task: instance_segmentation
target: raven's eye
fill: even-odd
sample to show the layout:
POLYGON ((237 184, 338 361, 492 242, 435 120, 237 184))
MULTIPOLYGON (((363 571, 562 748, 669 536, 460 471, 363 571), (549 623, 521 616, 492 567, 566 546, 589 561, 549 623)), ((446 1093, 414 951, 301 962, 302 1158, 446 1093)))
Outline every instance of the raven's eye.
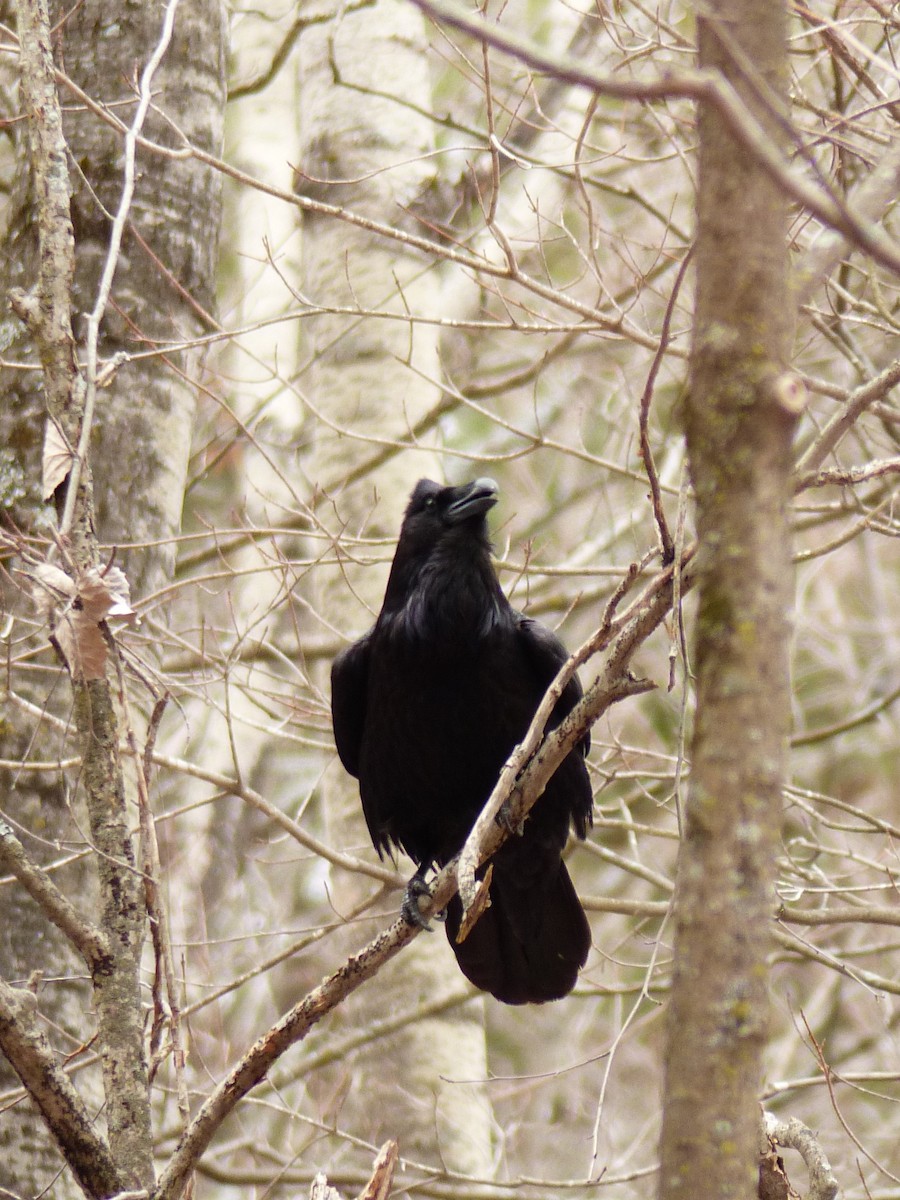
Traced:
POLYGON ((429 511, 433 510, 436 506, 437 500, 435 496, 429 496, 426 498, 424 508, 429 511))

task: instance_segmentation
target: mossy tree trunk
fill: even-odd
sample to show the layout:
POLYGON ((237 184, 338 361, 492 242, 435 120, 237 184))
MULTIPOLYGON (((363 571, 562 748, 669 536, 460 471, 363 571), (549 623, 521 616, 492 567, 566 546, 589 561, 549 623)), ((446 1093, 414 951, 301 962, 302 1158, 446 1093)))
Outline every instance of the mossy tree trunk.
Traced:
MULTIPOLYGON (((667 1200, 704 1194, 724 1198, 755 1195, 757 1100, 768 1021, 767 958, 770 947, 773 883, 790 706, 788 660, 792 590, 791 540, 787 515, 796 388, 786 369, 792 325, 788 285, 786 202, 778 185, 730 134, 714 108, 703 105, 699 125, 695 324, 685 421, 702 551, 696 643, 697 706, 675 907, 675 971, 670 1005, 660 1195, 667 1200)), ((718 70, 733 85, 767 137, 781 142, 787 78, 786 17, 781 0, 721 0, 703 9, 698 24, 701 67, 718 70)))

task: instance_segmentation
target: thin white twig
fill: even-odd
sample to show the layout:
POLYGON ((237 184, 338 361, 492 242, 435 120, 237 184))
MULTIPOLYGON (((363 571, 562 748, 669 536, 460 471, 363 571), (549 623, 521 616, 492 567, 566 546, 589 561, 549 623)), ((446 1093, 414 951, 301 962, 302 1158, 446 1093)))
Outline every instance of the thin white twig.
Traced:
POLYGON ((120 253, 122 239, 134 195, 136 154, 138 139, 152 100, 152 81, 170 43, 179 0, 168 0, 159 41, 145 67, 140 80, 138 105, 134 120, 125 135, 124 148, 123 187, 117 212, 113 221, 107 253, 94 307, 87 322, 84 411, 78 447, 72 464, 63 515, 60 524, 60 533, 65 534, 71 526, 82 469, 88 451, 97 387, 97 352, 100 325, 106 310, 120 253))

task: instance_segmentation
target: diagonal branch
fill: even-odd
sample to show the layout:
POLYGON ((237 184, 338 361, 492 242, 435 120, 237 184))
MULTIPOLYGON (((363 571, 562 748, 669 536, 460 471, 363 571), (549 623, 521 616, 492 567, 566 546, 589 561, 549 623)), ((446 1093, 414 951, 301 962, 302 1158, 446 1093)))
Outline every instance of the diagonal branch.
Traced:
POLYGON ((109 948, 103 933, 82 917, 45 871, 31 861, 22 844, 7 823, 0 817, 0 866, 11 873, 40 907, 45 915, 74 945, 92 973, 109 959, 109 948))
MULTIPOLYGON (((897 140, 889 151, 846 200, 847 205, 860 220, 879 221, 895 203, 900 190, 900 140, 897 140)), ((848 251, 848 237, 838 229, 828 229, 803 254, 795 269, 795 299, 798 306, 808 303, 816 289, 848 251)))
POLYGON ((104 1200, 125 1190, 127 1184, 112 1158, 107 1143, 93 1127, 90 1116, 81 1098, 65 1073, 58 1065, 54 1055, 36 1020, 36 1002, 32 993, 0 981, 0 1047, 40 1111, 78 1182, 88 1197, 104 1200))
MULTIPOLYGON (((261 1082, 277 1059, 291 1046, 304 1038, 312 1027, 377 971, 419 933, 419 929, 401 917, 308 994, 255 1042, 251 1048, 211 1093, 185 1131, 151 1196, 151 1200, 179 1200, 195 1166, 221 1124, 245 1095, 261 1082)), ((440 877, 447 891, 452 894, 452 871, 447 867, 440 877)))
MULTIPOLYGON (((900 247, 862 211, 850 211, 839 197, 799 175, 729 81, 714 69, 670 71, 649 80, 635 80, 601 74, 539 48, 531 39, 498 28, 481 17, 471 15, 450 0, 413 0, 417 7, 438 24, 448 25, 511 56, 530 67, 600 95, 616 99, 650 101, 679 97, 710 103, 740 146, 751 154, 763 171, 788 195, 836 233, 865 252, 892 271, 900 273, 900 247)), ((879 198, 883 196, 896 173, 893 155, 886 163, 879 198)))
MULTIPOLYGON (((538 746, 522 770, 509 777, 506 771, 483 812, 495 811, 508 799, 514 821, 520 820, 543 792, 547 780, 600 715, 619 699, 648 689, 651 685, 630 675, 627 667, 636 650, 664 619, 672 604, 674 568, 669 568, 654 579, 623 615, 613 621, 614 603, 609 604, 603 628, 565 664, 545 699, 546 715, 538 731, 538 746), (549 697, 562 688, 581 660, 600 649, 602 644, 608 645, 602 669, 581 700, 562 723, 540 743, 540 732, 554 704, 549 697)), ((419 934, 420 929, 400 917, 292 1008, 257 1041, 212 1092, 189 1125, 161 1176, 150 1200, 179 1200, 194 1168, 219 1127, 243 1097, 263 1079, 281 1054, 305 1037, 309 1030, 419 934)), ((432 888, 431 900, 421 910, 426 917, 443 909, 457 890, 457 857, 441 870, 432 888)), ((478 825, 485 830, 475 854, 478 863, 495 852, 510 833, 491 817, 478 825)), ((690 587, 694 579, 692 547, 684 555, 682 591, 690 587)))

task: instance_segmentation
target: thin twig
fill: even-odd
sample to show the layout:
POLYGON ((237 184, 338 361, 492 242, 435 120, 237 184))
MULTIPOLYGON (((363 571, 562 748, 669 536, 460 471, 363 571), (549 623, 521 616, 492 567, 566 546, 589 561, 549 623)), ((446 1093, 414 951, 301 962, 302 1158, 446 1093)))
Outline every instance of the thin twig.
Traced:
POLYGON ((688 250, 680 266, 666 308, 661 329, 659 347, 654 355, 640 401, 639 420, 641 456, 650 486, 651 502, 660 542, 663 567, 673 562, 675 550, 673 540, 669 530, 662 502, 659 479, 649 439, 649 416, 655 383, 669 340, 672 318, 678 295, 692 257, 692 250, 688 250))

